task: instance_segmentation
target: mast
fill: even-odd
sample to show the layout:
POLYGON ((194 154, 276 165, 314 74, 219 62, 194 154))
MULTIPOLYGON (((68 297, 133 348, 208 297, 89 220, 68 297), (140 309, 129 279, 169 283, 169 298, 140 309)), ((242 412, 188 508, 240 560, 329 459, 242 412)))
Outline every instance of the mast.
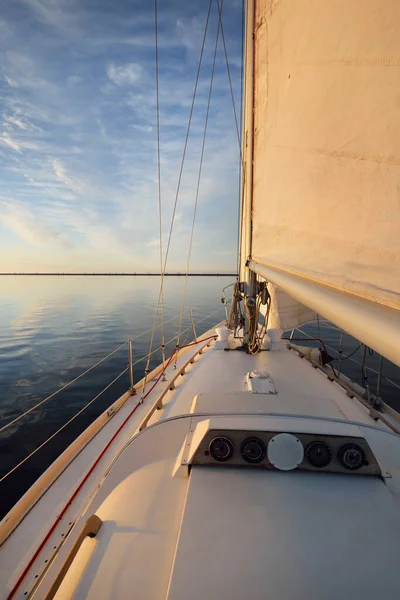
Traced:
POLYGON ((255 272, 247 267, 247 263, 252 254, 252 225, 254 150, 255 98, 255 79, 254 75, 255 57, 255 36, 254 38, 256 0, 246 0, 245 21, 244 86, 244 106, 242 140, 242 147, 243 191, 243 210, 241 217, 240 256, 241 260, 239 277, 241 282, 245 283, 243 291, 247 317, 244 328, 244 345, 250 345, 251 333, 255 331, 257 318, 255 309, 257 289, 255 272))
POLYGON ((241 252, 240 279, 248 284, 250 295, 254 295, 254 283, 255 275, 246 265, 247 260, 251 257, 252 217, 253 182, 254 131, 254 107, 255 93, 254 60, 255 44, 254 35, 255 13, 255 0, 246 0, 245 23, 245 58, 244 97, 243 142, 242 154, 244 165, 244 181, 243 192, 244 196, 242 221, 241 228, 241 252))

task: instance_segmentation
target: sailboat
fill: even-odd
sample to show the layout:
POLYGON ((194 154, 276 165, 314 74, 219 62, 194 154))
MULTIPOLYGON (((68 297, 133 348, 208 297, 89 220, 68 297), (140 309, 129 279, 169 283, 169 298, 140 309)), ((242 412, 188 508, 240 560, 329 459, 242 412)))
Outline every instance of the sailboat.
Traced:
POLYGON ((227 320, 176 351, 114 403, 61 455, 3 519, 0 530, 0 587, 2 599, 82 599, 137 598, 141 600, 234 599, 396 599, 400 593, 398 558, 400 546, 400 415, 384 404, 366 400, 349 380, 325 363, 320 349, 310 352, 282 334, 320 315, 400 366, 399 187, 399 38, 400 4, 396 1, 246 0, 246 14, 240 270, 227 320))

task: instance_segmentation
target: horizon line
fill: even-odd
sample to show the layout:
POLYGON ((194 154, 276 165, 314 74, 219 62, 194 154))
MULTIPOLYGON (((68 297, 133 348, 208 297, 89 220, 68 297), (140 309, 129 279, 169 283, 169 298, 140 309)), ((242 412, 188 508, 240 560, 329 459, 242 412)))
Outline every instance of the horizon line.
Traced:
MULTIPOLYGON (((86 272, 0 272, 0 276, 161 276, 161 273, 141 272, 91 272, 86 272)), ((187 274, 183 272, 169 272, 164 274, 164 276, 229 276, 236 277, 238 273, 219 272, 215 273, 203 272, 189 273, 187 274)))

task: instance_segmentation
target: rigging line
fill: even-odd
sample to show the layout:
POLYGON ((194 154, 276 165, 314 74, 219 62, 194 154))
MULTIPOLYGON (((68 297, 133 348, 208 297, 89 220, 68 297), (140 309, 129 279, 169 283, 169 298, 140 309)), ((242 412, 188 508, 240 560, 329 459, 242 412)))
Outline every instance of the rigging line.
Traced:
POLYGON ((228 57, 225 39, 222 21, 222 1, 220 6, 220 0, 217 0, 218 11, 219 15, 219 23, 221 30, 221 35, 223 43, 226 64, 229 82, 231 97, 232 104, 234 115, 235 123, 240 154, 241 164, 243 167, 243 162, 241 142, 241 138, 239 128, 235 102, 234 97, 231 75, 228 57))
MULTIPOLYGON (((147 359, 153 355, 157 352, 162 349, 161 345, 151 351, 151 353, 145 355, 135 361, 131 366, 135 366, 147 358, 147 359)), ((178 338, 178 335, 176 335, 167 342, 165 343, 164 347, 166 347, 178 338)), ((182 334, 189 331, 190 330, 192 330, 192 326, 187 327, 189 328, 182 330, 182 334)))
MULTIPOLYGON (((54 397, 59 393, 81 378, 122 348, 127 345, 128 341, 126 341, 96 363, 60 388, 12 420, 0 428, 0 433, 8 428, 12 425, 17 422, 40 406, 41 405, 54 397)), ((131 342, 153 331, 153 328, 146 330, 139 334, 131 338, 131 342)), ((163 323, 167 324, 181 316, 178 314, 163 323)), ((147 356, 146 354, 141 360, 147 356)), ((160 327, 161 326, 157 326, 156 329, 160 327)))
POLYGON ((129 367, 128 367, 123 371, 110 383, 102 390, 88 403, 70 419, 40 445, 33 451, 15 466, 0 479, 0 483, 4 480, 23 464, 32 456, 35 454, 43 447, 60 432, 66 427, 73 421, 96 400, 108 389, 123 375, 128 371, 129 367))
MULTIPOLYGON (((385 376, 383 376, 383 378, 395 387, 399 389, 400 389, 400 385, 399 385, 389 378, 385 376)), ((309 338, 313 337, 300 328, 296 328, 297 330, 308 338, 309 338)), ((366 369, 374 373, 374 374, 379 375, 379 372, 377 371, 373 368, 367 365, 366 369)), ((350 361, 362 367, 362 363, 361 363, 353 358, 349 357, 348 357, 350 361)), ((328 348, 337 354, 339 354, 337 350, 331 346, 327 344, 325 344, 327 348, 328 348)), ((303 341, 307 341, 306 339, 303 341)), ((357 347, 358 351, 359 347, 357 347)))
MULTIPOLYGON (((218 312, 219 312, 220 308, 218 308, 207 315, 203 318, 195 322, 196 327, 197 326, 201 323, 208 319, 213 315, 218 312)), ((181 331, 180 335, 182 336, 184 334, 190 331, 193 331, 193 327, 191 323, 188 327, 181 331)), ((178 339, 178 335, 177 335, 173 337, 167 342, 166 342, 165 346, 167 346, 173 342, 174 341, 178 339)), ((134 366, 148 357, 148 355, 144 355, 143 357, 134 362, 132 366, 134 366)), ((152 349, 151 355, 152 355, 161 349, 161 346, 160 346, 153 350, 152 349)), ((200 338, 202 334, 201 333, 200 338)))
MULTIPOLYGON (((173 209, 165 256, 163 268, 161 272, 161 282, 156 311, 155 320, 157 319, 160 307, 161 298, 161 294, 163 287, 163 283, 166 270, 172 235, 173 228, 180 189, 188 142, 194 107, 204 51, 205 44, 209 22, 212 4, 213 0, 209 0, 209 3, 201 49, 198 66, 195 83, 189 117, 181 163, 173 209)), ((146 374, 141 396, 143 397, 146 381, 146 374)), ((150 345, 150 352, 152 348, 152 345, 150 345)), ((147 364, 146 370, 149 368, 147 364)))
POLYGON ((119 350, 125 346, 128 342, 126 341, 118 347, 82 373, 51 394, 29 409, 0 428, 0 432, 1 432, 8 428, 23 417, 30 413, 41 405, 46 402, 78 380, 100 364, 113 355, 119 350))
POLYGON ((331 330, 339 332, 339 333, 342 332, 346 335, 349 335, 340 328, 337 327, 326 321, 321 319, 320 322, 322 327, 325 327, 331 329, 331 330))
MULTIPOLYGON (((177 343, 169 358, 166 365, 163 369, 164 373, 179 349, 186 347, 187 346, 179 346, 177 343)), ((196 322, 196 326, 208 319, 214 314, 221 309, 218 308, 196 322)), ((182 335, 192 330, 192 325, 183 330, 180 335, 182 335)), ((166 347, 172 342, 177 339, 178 339, 178 335, 169 340, 165 345, 166 347)), ((142 403, 143 401, 148 395, 153 387, 147 393, 143 394, 140 401, 142 403)), ((137 360, 133 365, 134 366, 146 358, 146 355, 137 360)), ((189 346, 205 340, 203 339, 199 339, 194 342, 186 345, 189 346)), ((159 350, 160 350, 161 346, 153 350, 151 354, 153 354, 159 350)), ((200 334, 200 338, 205 332, 202 334, 200 334)))
POLYGON ((341 357, 341 361, 346 360, 350 358, 361 348, 362 344, 363 343, 359 343, 357 347, 349 354, 347 356, 341 357))
MULTIPOLYGON (((156 98, 157 130, 157 150, 158 172, 158 197, 159 219, 159 232, 160 272, 161 274, 163 265, 162 254, 162 211, 161 188, 161 170, 160 147, 160 126, 159 103, 159 63, 158 40, 158 9, 157 0, 155 0, 155 31, 156 53, 156 98)), ((161 301, 161 333, 162 347, 165 343, 164 320, 164 304, 163 281, 162 278, 160 283, 161 301)), ((162 351, 163 366, 165 362, 165 352, 163 346, 162 351)))
MULTIPOLYGON (((332 364, 333 358, 329 355, 327 351, 327 347, 328 347, 323 340, 323 339, 315 337, 307 336, 309 337, 309 341, 318 341, 323 347, 328 359, 327 362, 329 365, 336 379, 337 378, 338 380, 338 375, 334 368, 332 364)), ((299 338, 291 337, 290 339, 288 338, 281 338, 281 339, 290 341, 308 341, 303 338, 299 338)), ((303 333, 300 329, 297 330, 302 332, 303 333)))
MULTIPOLYGON (((241 103, 240 130, 239 129, 236 108, 234 97, 232 81, 224 32, 222 20, 222 1, 221 3, 217 0, 219 19, 224 50, 225 59, 230 89, 231 99, 233 110, 239 148, 241 173, 242 188, 240 192, 242 200, 242 209, 243 209, 245 182, 245 166, 243 158, 242 141, 240 132, 242 125, 243 95, 243 73, 244 29, 244 25, 245 21, 244 16, 244 2, 242 5, 242 59, 241 82, 241 103)), ((241 228, 239 225, 239 216, 238 223, 238 250, 241 236, 241 228)), ((238 260, 238 266, 237 271, 239 271, 239 267, 241 260, 237 252, 238 260)))
POLYGON ((209 0, 209 4, 204 33, 200 55, 196 77, 192 100, 188 123, 186 134, 179 175, 172 216, 165 257, 164 260, 163 276, 164 276, 166 268, 170 246, 172 232, 180 189, 183 170, 186 154, 191 124, 197 92, 198 83, 202 64, 205 44, 209 22, 212 4, 213 0, 209 0))
POLYGON ((367 377, 365 377, 366 371, 366 356, 367 346, 365 345, 360 346, 360 347, 362 359, 361 372, 361 376, 362 384, 364 387, 365 379, 368 379, 368 375, 367 377))
POLYGON ((208 10, 204 34, 202 44, 198 67, 192 100, 188 124, 186 134, 178 181, 174 204, 173 211, 165 256, 163 273, 165 274, 171 239, 173 226, 176 212, 177 203, 179 195, 184 164, 186 156, 187 147, 194 107, 203 57, 205 44, 209 22, 211 9, 213 0, 210 0, 208 10))
MULTIPOLYGON (((239 195, 238 200, 238 216, 237 239, 237 281, 241 280, 240 279, 241 251, 242 228, 241 219, 243 212, 242 204, 244 196, 244 164, 242 164, 239 173, 238 191, 239 195)), ((240 131, 243 136, 243 112, 244 104, 243 100, 244 84, 244 44, 245 22, 245 0, 242 0, 241 9, 241 72, 240 77, 241 81, 240 94, 240 131)), ((242 143, 242 138, 241 141, 240 146, 243 152, 242 143)))
MULTIPOLYGON (((207 106, 201 152, 194 205, 191 231, 185 277, 183 295, 182 294, 181 316, 179 324, 177 346, 179 346, 180 340, 180 333, 182 325, 182 321, 186 299, 188 278, 191 256, 194 232, 200 186, 204 155, 205 145, 207 133, 211 100, 217 53, 220 30, 220 22, 219 20, 215 43, 209 90, 207 106)), ((222 8, 223 0, 222 0, 221 7, 222 8)))
POLYGON ((160 269, 160 286, 158 304, 153 326, 153 331, 150 344, 150 351, 152 347, 158 313, 158 309, 161 308, 161 331, 162 353, 162 361, 164 366, 165 360, 165 353, 164 346, 165 342, 164 325, 164 292, 163 288, 164 280, 163 276, 162 241, 162 212, 161 189, 161 171, 160 148, 160 125, 159 102, 159 64, 158 41, 158 5, 157 0, 154 0, 155 34, 155 60, 156 82, 156 111, 157 133, 157 159, 158 181, 158 203, 159 225, 159 247, 160 269))
MULTIPOLYGON (((217 337, 217 335, 214 335, 195 341, 180 347, 176 347, 173 351, 165 366, 164 373, 171 363, 174 356, 179 350, 196 345, 211 339, 215 340, 217 337)), ((161 372, 151 387, 147 392, 143 399, 144 400, 153 390, 159 382, 164 372, 161 372)))

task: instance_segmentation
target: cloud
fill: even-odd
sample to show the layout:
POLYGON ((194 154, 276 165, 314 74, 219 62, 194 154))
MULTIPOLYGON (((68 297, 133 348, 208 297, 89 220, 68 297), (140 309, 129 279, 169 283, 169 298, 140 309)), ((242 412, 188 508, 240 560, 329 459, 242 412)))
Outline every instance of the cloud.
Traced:
POLYGON ((20 146, 16 141, 11 138, 7 132, 4 132, 0 137, 0 142, 4 145, 5 145, 14 150, 17 152, 21 152, 21 150, 20 146))
POLYGON ((22 130, 24 130, 28 129, 28 126, 19 119, 14 116, 10 115, 4 115, 3 120, 3 121, 6 126, 9 125, 13 125, 17 127, 22 130))
POLYGON ((132 124, 131 126, 132 128, 142 132, 149 132, 153 131, 153 127, 149 125, 132 124))
POLYGON ((7 83, 10 87, 18 87, 17 83, 10 77, 8 75, 4 75, 4 78, 7 83))
POLYGON ((140 64, 136 63, 130 63, 123 65, 117 65, 114 63, 112 63, 107 66, 107 70, 106 70, 108 78, 118 86, 129 86, 134 85, 141 79, 142 73, 142 68, 140 64))
POLYGON ((71 85, 76 85, 80 84, 83 80, 83 78, 74 74, 67 77, 67 83, 71 85))
POLYGON ((77 22, 73 14, 67 12, 68 4, 65 0, 57 0, 56 2, 53 0, 22 0, 36 15, 37 18, 45 23, 58 29, 67 29, 73 26, 77 22))
POLYGON ((42 218, 39 219, 31 210, 22 204, 14 201, 0 199, 1 212, 0 219, 6 227, 10 229, 21 239, 30 245, 44 248, 53 245, 62 249, 70 249, 74 246, 64 233, 56 230, 43 222, 42 218))
POLYGON ((51 163, 54 173, 59 181, 63 184, 68 188, 75 192, 80 193, 84 191, 87 187, 87 184, 76 177, 70 175, 65 167, 59 159, 53 159, 51 163))

